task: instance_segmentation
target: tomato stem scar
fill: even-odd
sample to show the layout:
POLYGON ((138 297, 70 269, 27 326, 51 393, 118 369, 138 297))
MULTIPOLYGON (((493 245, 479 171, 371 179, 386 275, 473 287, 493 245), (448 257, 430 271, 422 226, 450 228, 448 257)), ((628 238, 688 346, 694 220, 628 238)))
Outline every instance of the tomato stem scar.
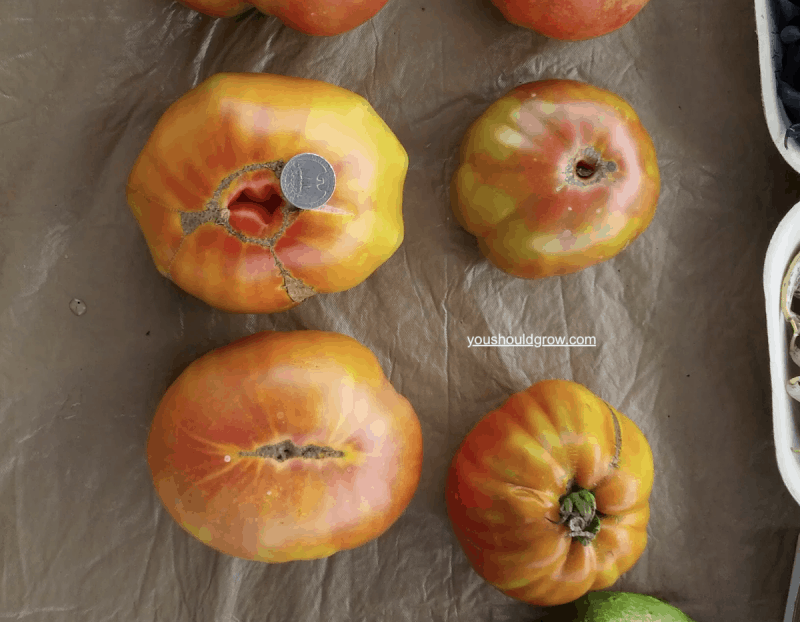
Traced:
POLYGON ((607 173, 614 173, 617 169, 616 162, 603 160, 601 155, 597 150, 592 147, 588 147, 573 158, 566 171, 566 179, 567 183, 584 185, 596 183, 603 179, 607 173))
POLYGON ((584 178, 592 177, 590 176, 595 173, 596 167, 596 163, 592 162, 588 162, 582 159, 576 164, 576 173, 579 177, 584 178))

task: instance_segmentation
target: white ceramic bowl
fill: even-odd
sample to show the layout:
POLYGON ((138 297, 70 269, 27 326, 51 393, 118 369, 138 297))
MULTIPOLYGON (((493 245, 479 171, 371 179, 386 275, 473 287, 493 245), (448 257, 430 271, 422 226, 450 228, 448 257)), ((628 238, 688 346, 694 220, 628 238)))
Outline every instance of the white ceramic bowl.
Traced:
POLYGON ((772 397, 774 439, 778 466, 784 483, 795 500, 800 504, 800 454, 793 452, 791 448, 800 447, 800 436, 794 414, 795 404, 785 388, 789 378, 798 374, 789 354, 789 342, 792 332, 782 313, 780 302, 783 277, 791 261, 800 249, 800 204, 793 207, 780 222, 769 244, 764 267, 764 290, 765 294, 772 397))
POLYGON ((784 147, 784 140, 785 132, 790 123, 783 107, 778 98, 777 85, 777 78, 778 66, 776 60, 781 53, 779 33, 775 24, 775 13, 777 8, 771 0, 755 0, 755 5, 762 93, 762 100, 769 132, 774 143, 784 158, 796 171, 800 172, 800 148, 795 140, 788 140, 788 146, 784 147))

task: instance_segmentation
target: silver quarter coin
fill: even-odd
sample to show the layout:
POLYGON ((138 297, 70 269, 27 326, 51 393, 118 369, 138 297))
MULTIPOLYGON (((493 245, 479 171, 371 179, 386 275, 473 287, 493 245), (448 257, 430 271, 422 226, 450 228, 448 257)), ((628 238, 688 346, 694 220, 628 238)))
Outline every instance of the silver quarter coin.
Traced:
POLYGON ((281 190, 284 197, 291 204, 302 209, 315 209, 325 204, 330 198, 334 192, 336 181, 334 170, 327 160, 315 153, 301 153, 291 158, 286 164, 281 172, 280 179, 281 190))

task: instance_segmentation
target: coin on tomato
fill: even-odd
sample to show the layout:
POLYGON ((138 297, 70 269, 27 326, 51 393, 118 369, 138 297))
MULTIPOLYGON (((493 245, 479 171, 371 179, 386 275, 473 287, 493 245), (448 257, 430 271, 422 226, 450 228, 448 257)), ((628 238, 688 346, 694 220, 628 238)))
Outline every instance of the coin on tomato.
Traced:
POLYGON ((267 562, 323 558, 341 550, 355 548, 383 534, 399 517, 412 499, 420 478, 422 459, 422 439, 419 421, 410 403, 393 389, 372 352, 353 338, 335 333, 317 331, 260 332, 208 353, 193 362, 168 389, 155 412, 147 445, 147 456, 155 488, 168 512, 183 529, 207 545, 234 557, 267 562))
POLYGON ((357 27, 375 16, 386 4, 388 0, 338 0, 333 2, 329 0, 250 0, 246 2, 241 0, 179 0, 185 6, 214 17, 233 17, 255 8, 263 13, 275 16, 287 26, 309 35, 329 36, 341 34, 357 27))
POLYGON ((607 34, 620 28, 629 22, 639 13, 649 0, 492 0, 508 21, 555 39, 572 41, 589 39, 607 34))
POLYGON ((222 310, 231 312, 266 313, 286 310, 317 293, 340 292, 361 283, 397 250, 403 238, 402 197, 408 157, 402 145, 366 100, 354 92, 320 81, 266 74, 216 74, 183 96, 165 111, 134 164, 127 185, 127 200, 142 230, 158 270, 185 291, 222 310), (284 167, 291 169, 288 186, 281 177, 284 167))
POLYGON ((510 274, 527 279, 569 274, 614 257, 645 230, 654 216, 660 190, 660 177, 654 144, 632 107, 619 96, 604 89, 573 80, 546 80, 520 85, 493 103, 470 127, 461 144, 460 163, 451 182, 451 205, 461 226, 477 237, 480 250, 495 265, 510 274))

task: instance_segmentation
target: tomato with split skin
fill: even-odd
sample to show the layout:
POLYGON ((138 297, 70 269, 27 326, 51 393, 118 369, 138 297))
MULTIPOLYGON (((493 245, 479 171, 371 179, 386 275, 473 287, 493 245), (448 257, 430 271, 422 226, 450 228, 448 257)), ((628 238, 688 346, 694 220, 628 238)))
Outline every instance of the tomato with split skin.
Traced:
POLYGON ((326 36, 338 35, 358 27, 373 17, 384 7, 388 0, 252 0, 245 2, 238 0, 179 0, 182 4, 199 12, 216 17, 233 17, 255 8, 263 13, 275 16, 288 26, 309 35, 326 36))
POLYGON ((456 218, 465 229, 477 237, 480 250, 495 265, 511 275, 526 278, 539 278, 572 273, 616 256, 646 229, 654 217, 660 191, 660 177, 654 144, 632 107, 614 92, 573 80, 547 80, 520 85, 496 101, 470 126, 461 145, 460 164, 453 177, 451 187, 451 203, 456 218))
POLYGON ((396 251, 403 239, 402 196, 409 157, 393 133, 364 98, 348 90, 320 81, 266 74, 216 74, 183 96, 164 113, 134 164, 127 185, 127 200, 142 230, 158 270, 185 291, 222 310, 243 313, 268 313, 286 310, 316 294, 344 291, 362 282, 396 251), (298 209, 283 198, 280 182, 281 169, 293 156, 311 152, 325 159, 333 169, 336 181, 333 195, 317 209, 298 209))
POLYGON ((169 514, 184 530, 208 546, 229 555, 268 563, 327 557, 340 550, 355 548, 381 535, 401 516, 417 489, 422 465, 422 440, 420 424, 410 403, 393 389, 372 352, 353 338, 324 331, 265 332, 250 336, 206 354, 191 364, 168 389, 155 412, 148 440, 147 457, 155 488, 169 514))

